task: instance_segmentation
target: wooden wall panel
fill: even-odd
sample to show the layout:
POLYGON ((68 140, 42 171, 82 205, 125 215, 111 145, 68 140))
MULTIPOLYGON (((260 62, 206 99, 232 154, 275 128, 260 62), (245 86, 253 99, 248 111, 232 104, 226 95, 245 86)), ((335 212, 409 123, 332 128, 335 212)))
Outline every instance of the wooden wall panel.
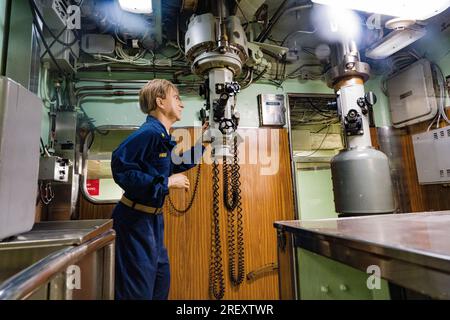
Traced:
MULTIPOLYGON (((402 141, 403 155, 405 163, 405 167, 408 187, 409 191, 411 204, 411 208, 413 212, 431 211, 450 210, 450 187, 438 184, 434 185, 420 185, 418 182, 417 172, 415 162, 413 145, 412 140, 412 135, 426 131, 429 124, 428 122, 407 127, 407 134, 402 137, 402 141)), ((449 108, 446 114, 450 114, 449 108)), ((434 155, 430 155, 431 158, 434 155)))
MULTIPOLYGON (((277 263, 277 249, 276 232, 272 222, 280 220, 292 220, 294 216, 294 204, 288 135, 286 129, 272 129, 278 136, 278 148, 270 150, 270 137, 266 154, 279 159, 279 171, 274 175, 262 175, 260 169, 269 167, 259 162, 255 164, 245 163, 241 165, 242 202, 245 249, 245 274, 271 263, 277 263)), ((202 164, 199 188, 193 205, 190 211, 184 215, 177 215, 171 212, 167 200, 164 206, 165 224, 165 240, 171 264, 171 282, 170 299, 209 299, 209 289, 208 284, 212 206, 212 165, 202 164)), ((224 273, 226 288, 225 299, 278 299, 278 275, 276 271, 269 272, 251 281, 245 280, 239 288, 233 288, 229 280, 226 239, 226 211, 223 205, 222 170, 220 165, 220 209, 221 218, 220 222, 224 273)), ((109 205, 94 205, 81 199, 80 208, 80 219, 106 218, 110 216, 113 206, 109 205)), ((191 196, 197 168, 185 172, 191 183, 191 190, 187 192, 179 190, 171 190, 170 195, 176 207, 184 208, 191 196)), ((271 136, 270 130, 260 129, 244 129, 243 134, 251 134, 271 136)), ((254 140, 245 142, 246 155, 256 152, 259 144, 254 140)))
MULTIPOLYGON (((268 264, 277 262, 277 251, 276 232, 273 226, 273 222, 279 220, 289 220, 294 218, 294 204, 287 131, 283 130, 276 130, 279 134, 279 152, 273 156, 280 159, 279 172, 275 175, 261 175, 261 164, 241 164, 242 199, 245 252, 245 270, 246 274, 268 264)), ((166 215, 166 232, 165 236, 171 262, 172 282, 170 299, 209 299, 208 283, 212 205, 212 166, 203 164, 201 170, 201 181, 197 198, 191 211, 184 216, 166 215)), ((278 273, 274 271, 252 281, 246 281, 238 288, 233 288, 229 280, 228 271, 226 236, 226 211, 223 205, 223 195, 222 183, 220 183, 220 193, 221 197, 220 206, 221 218, 220 222, 223 257, 224 276, 226 285, 225 299, 278 299, 278 273)), ((170 193, 176 206, 185 207, 191 193, 175 190, 170 193)), ((246 141, 246 154, 257 151, 258 144, 246 141)), ((195 177, 196 168, 187 173, 192 185, 195 177)), ((170 212, 166 202, 165 212, 170 212)))
POLYGON ((87 200, 80 194, 79 210, 79 214, 78 218, 81 220, 92 219, 107 219, 111 218, 112 211, 116 204, 96 204, 92 203, 87 200))

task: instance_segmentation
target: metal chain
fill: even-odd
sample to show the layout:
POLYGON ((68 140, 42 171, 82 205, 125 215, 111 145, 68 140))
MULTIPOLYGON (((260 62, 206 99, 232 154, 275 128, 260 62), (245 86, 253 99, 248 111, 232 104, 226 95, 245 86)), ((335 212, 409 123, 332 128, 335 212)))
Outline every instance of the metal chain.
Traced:
POLYGON ((172 208, 171 212, 173 215, 177 215, 179 216, 184 214, 188 212, 192 206, 196 195, 200 179, 201 168, 201 164, 198 164, 198 165, 193 193, 190 200, 189 201, 187 207, 184 209, 180 209, 176 208, 169 194, 169 204, 171 210, 172 208))
POLYGON ((219 300, 223 298, 225 293, 224 272, 223 273, 222 254, 220 234, 219 205, 219 167, 216 159, 213 163, 213 209, 211 225, 211 250, 209 274, 209 292, 211 297, 219 300))

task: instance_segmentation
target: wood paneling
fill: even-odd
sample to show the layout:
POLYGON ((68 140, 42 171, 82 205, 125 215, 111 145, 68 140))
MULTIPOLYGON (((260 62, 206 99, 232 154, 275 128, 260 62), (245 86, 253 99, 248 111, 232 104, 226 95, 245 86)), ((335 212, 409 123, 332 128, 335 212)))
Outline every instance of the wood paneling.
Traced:
MULTIPOLYGON (((450 210, 450 187, 438 184, 434 185, 420 185, 418 182, 417 172, 415 162, 413 145, 412 140, 412 135, 426 131, 429 124, 428 122, 410 126, 406 130, 407 134, 402 136, 402 146, 403 156, 405 164, 406 178, 409 191, 412 212, 433 211, 450 210)), ((446 113, 450 115, 449 109, 446 113)), ((431 154, 430 157, 435 156, 431 154)))
MULTIPOLYGON (((245 152, 247 160, 258 158, 257 163, 241 163, 241 181, 245 254, 245 274, 271 263, 277 263, 277 250, 276 231, 273 225, 274 221, 294 219, 294 204, 288 135, 286 129, 273 129, 275 148, 271 148, 271 130, 257 129, 245 129, 240 132, 245 136, 252 135, 259 140, 249 139, 245 141, 245 152), (278 163, 278 171, 273 175, 263 175, 261 170, 270 166, 259 160, 258 146, 264 145, 260 139, 267 136, 267 147, 265 153, 278 163)), ((212 165, 202 163, 200 182, 196 198, 190 211, 184 215, 176 215, 170 212, 167 200, 164 207, 165 223, 165 240, 171 264, 171 282, 170 299, 209 299, 208 285, 212 205, 212 165)), ((227 248, 226 210, 223 205, 222 170, 220 165, 220 206, 221 217, 220 221, 224 275, 226 286, 225 299, 279 299, 277 271, 269 272, 251 281, 245 280, 239 288, 232 287, 228 273, 227 248)), ((113 206, 109 205, 93 205, 82 199, 80 205, 80 219, 106 218, 110 216, 113 206)), ((176 207, 184 208, 189 201, 195 180, 196 168, 186 172, 191 184, 191 190, 187 192, 179 190, 171 190, 170 195, 176 207)))
POLYGON ((79 214, 78 218, 81 220, 90 219, 107 219, 111 218, 112 211, 116 204, 95 204, 90 202, 83 197, 83 195, 80 195, 79 214))
MULTIPOLYGON (((429 185, 420 185, 418 181, 412 138, 414 134, 425 132, 430 122, 426 122, 399 129, 389 128, 384 128, 380 129, 382 145, 381 150, 387 154, 390 158, 391 171, 398 204, 398 212, 416 212, 431 211, 450 210, 450 187, 441 184, 429 185)), ((436 155, 430 154, 430 158, 436 155)), ((372 138, 375 136, 372 131, 372 138)), ((445 124, 441 123, 442 127, 445 124)))

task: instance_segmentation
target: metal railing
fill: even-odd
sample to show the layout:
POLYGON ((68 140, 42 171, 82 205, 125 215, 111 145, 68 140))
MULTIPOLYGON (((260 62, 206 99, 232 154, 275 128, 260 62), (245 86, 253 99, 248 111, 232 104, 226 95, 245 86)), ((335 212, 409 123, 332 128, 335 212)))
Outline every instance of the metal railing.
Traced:
POLYGON ((108 231, 78 246, 66 248, 51 254, 37 262, 3 282, 0 286, 0 300, 10 300, 27 299, 42 286, 46 284, 59 274, 66 271, 67 267, 76 263, 81 260, 86 256, 100 249, 106 247, 105 261, 104 268, 105 272, 103 290, 103 299, 113 299, 114 285, 114 247, 115 233, 113 229, 108 231))

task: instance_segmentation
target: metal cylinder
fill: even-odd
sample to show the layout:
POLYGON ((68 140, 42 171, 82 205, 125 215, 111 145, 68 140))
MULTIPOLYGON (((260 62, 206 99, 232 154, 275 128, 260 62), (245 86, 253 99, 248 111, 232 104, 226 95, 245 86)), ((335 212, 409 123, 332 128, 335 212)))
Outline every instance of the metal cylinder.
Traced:
POLYGON ((352 110, 357 111, 361 118, 362 122, 362 133, 358 135, 353 135, 345 136, 346 144, 347 148, 350 149, 358 147, 368 147, 372 146, 370 133, 369 118, 369 114, 363 114, 361 107, 357 104, 358 98, 364 97, 365 93, 364 86, 359 78, 354 78, 354 80, 359 80, 359 83, 354 83, 353 81, 349 81, 341 86, 337 92, 338 111, 340 115, 342 126, 345 128, 344 124, 346 115, 352 110))
POLYGON ((207 13, 199 16, 194 16, 191 20, 185 38, 185 52, 187 60, 192 63, 192 72, 198 75, 205 75, 210 69, 219 68, 230 68, 236 77, 241 73, 242 65, 248 58, 247 40, 239 19, 235 16, 230 16, 219 26, 219 20, 211 14, 207 13), (226 42, 222 37, 221 27, 226 28, 226 42), (220 46, 227 44, 224 48, 220 46))
POLYGON ((394 203, 388 158, 384 153, 370 147, 358 148, 342 151, 331 160, 331 164, 334 198, 336 211, 343 216, 349 216, 391 213, 395 211, 395 207, 394 203))

